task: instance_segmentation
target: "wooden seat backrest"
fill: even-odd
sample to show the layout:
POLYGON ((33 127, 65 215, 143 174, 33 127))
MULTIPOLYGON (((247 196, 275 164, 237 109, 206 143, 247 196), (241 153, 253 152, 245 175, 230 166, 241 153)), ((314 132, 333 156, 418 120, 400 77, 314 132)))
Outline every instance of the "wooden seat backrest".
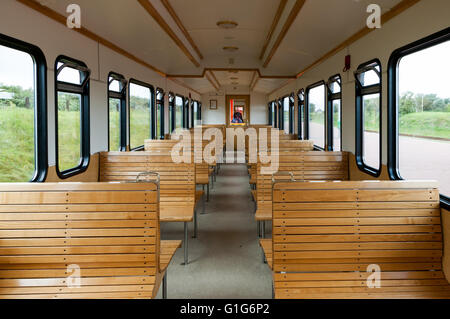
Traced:
POLYGON ((155 296, 157 288, 155 283, 159 274, 159 254, 160 250, 158 186, 154 183, 1 183, 0 191, 0 298, 150 298, 155 296), (74 283, 72 270, 78 268, 81 279, 78 287, 67 287, 70 282, 74 283))
POLYGON ((353 182, 276 182, 273 187, 273 262, 275 293, 276 298, 373 298, 408 297, 431 297, 448 296, 449 286, 441 270, 442 242, 442 235, 437 182, 429 181, 363 181, 353 182), (379 265, 381 273, 381 288, 369 288, 366 283, 367 277, 372 273, 367 272, 368 265, 379 265))
MULTIPOLYGON (((205 141, 201 144, 198 145, 191 141, 192 149, 191 147, 192 154, 190 154, 194 157, 196 170, 196 181, 198 182, 202 180, 208 181, 209 173, 209 166, 215 164, 215 160, 213 164, 209 164, 203 160, 203 151, 206 145, 208 145, 207 141, 205 141)), ((161 154, 167 155, 171 154, 172 149, 181 141, 177 140, 145 140, 145 151, 161 154)))
POLYGON ((104 152, 100 153, 100 174, 99 179, 101 182, 106 181, 135 181, 140 172, 155 172, 159 174, 160 178, 160 202, 174 202, 172 201, 195 204, 195 192, 196 172, 194 163, 173 163, 171 155, 160 155, 150 152, 144 151, 142 152, 104 152))
MULTIPOLYGON (((280 152, 278 174, 285 174, 292 173, 294 179, 298 181, 339 180, 349 180, 348 167, 348 152, 325 152, 313 151, 295 152, 290 150, 285 152, 280 152)), ((256 171, 257 203, 257 208, 271 209, 272 205, 272 175, 268 175, 262 174, 261 168, 267 165, 259 163, 258 162, 256 171)))

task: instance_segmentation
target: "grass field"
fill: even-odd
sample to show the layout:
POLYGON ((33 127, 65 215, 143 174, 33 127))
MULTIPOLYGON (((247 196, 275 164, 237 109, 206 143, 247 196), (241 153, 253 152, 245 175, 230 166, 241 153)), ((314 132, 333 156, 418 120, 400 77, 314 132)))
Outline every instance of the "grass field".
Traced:
MULTIPOLYGON (((400 116, 399 121, 400 134, 404 134, 427 137, 441 138, 450 140, 450 112, 422 112, 418 113, 411 113, 400 116)), ((378 118, 372 118, 366 117, 365 126, 366 130, 378 130, 378 118)), ((324 123, 323 117, 316 113, 310 115, 313 123, 322 124, 324 123)))
POLYGON ((428 137, 434 137, 448 139, 450 140, 450 112, 422 112, 420 113, 410 113, 405 115, 401 115, 399 119, 400 134, 405 134, 421 136, 428 137))

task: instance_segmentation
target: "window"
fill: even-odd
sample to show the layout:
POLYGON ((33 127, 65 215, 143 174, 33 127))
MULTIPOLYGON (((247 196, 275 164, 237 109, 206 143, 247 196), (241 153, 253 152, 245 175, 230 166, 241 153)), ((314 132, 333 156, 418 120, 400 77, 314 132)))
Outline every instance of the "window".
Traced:
POLYGON ((356 108, 356 159, 359 169, 373 176, 378 177, 381 172, 381 75, 381 65, 379 60, 373 60, 359 66, 355 72, 356 108))
POLYGON ((180 96, 176 95, 175 100, 175 110, 174 114, 175 120, 175 125, 174 127, 175 129, 180 128, 180 129, 184 127, 183 123, 184 115, 184 98, 180 96))
POLYGON ((117 73, 111 72, 108 77, 108 125, 109 127, 108 132, 109 136, 108 141, 108 150, 113 151, 126 151, 126 94, 127 82, 123 76, 117 73))
POLYGON ((194 101, 193 106, 193 126, 194 128, 197 124, 197 120, 198 121, 200 120, 199 115, 200 115, 199 108, 199 103, 198 101, 194 101))
POLYGON ((336 75, 329 78, 327 85, 327 124, 328 122, 327 131, 327 150, 332 151, 341 151, 341 145, 342 129, 341 125, 342 119, 341 107, 342 95, 342 84, 340 75, 336 75))
POLYGON ((390 178, 395 179, 427 179, 438 180, 441 197, 448 206, 450 194, 450 172, 449 168, 450 148, 450 82, 448 78, 450 71, 450 27, 444 30, 394 51, 389 61, 388 129, 388 163, 390 178))
POLYGON ((324 81, 320 81, 306 88, 306 114, 305 138, 314 142, 316 148, 323 150, 325 149, 325 85, 324 81))
POLYGON ((282 99, 283 111, 282 109, 283 114, 283 118, 282 116, 283 122, 282 129, 284 130, 285 134, 289 134, 289 130, 290 124, 289 119, 290 121, 290 113, 289 115, 290 110, 289 101, 289 97, 287 96, 282 99))
POLYGON ((189 108, 190 102, 189 98, 184 98, 183 117, 183 128, 189 128, 189 108))
POLYGON ((280 130, 284 129, 283 128, 284 123, 283 118, 283 101, 280 97, 280 99, 278 99, 277 107, 277 125, 276 127, 280 130))
POLYGON ((304 125, 304 108, 305 102, 304 93, 304 89, 300 89, 297 94, 298 102, 298 129, 298 138, 299 140, 303 139, 304 125))
POLYGON ((294 112, 295 101, 295 97, 294 93, 291 93, 290 97, 289 95, 289 134, 293 134, 295 133, 294 128, 294 116, 295 110, 294 112))
POLYGON ((175 99, 175 95, 171 92, 170 91, 168 96, 169 106, 169 114, 170 118, 169 125, 169 132, 171 133, 175 130, 176 124, 176 118, 175 99))
POLYGON ((47 139, 47 108, 46 74, 47 68, 45 58, 41 50, 35 46, 0 34, 0 139, 1 143, 0 150, 0 182, 23 182, 34 181, 41 182, 45 180, 48 162, 47 139))
POLYGON ((164 139, 165 129, 165 122, 164 101, 164 96, 165 96, 164 92, 161 88, 157 88, 156 91, 156 136, 157 138, 162 140, 164 139))
POLYGON ((139 150, 143 149, 144 141, 147 139, 155 139, 155 131, 153 127, 154 119, 154 89, 152 86, 142 82, 134 80, 130 80, 129 89, 129 127, 130 149, 133 150, 139 150))
POLYGON ((80 173, 86 170, 88 166, 90 157, 89 112, 89 101, 90 71, 84 63, 68 57, 60 56, 56 60, 55 66, 56 98, 55 108, 56 116, 56 166, 58 176, 63 179, 80 173))
POLYGON ((271 127, 276 127, 276 103, 277 102, 273 101, 269 103, 269 109, 270 107, 269 113, 270 111, 269 121, 269 125, 273 126, 271 127))

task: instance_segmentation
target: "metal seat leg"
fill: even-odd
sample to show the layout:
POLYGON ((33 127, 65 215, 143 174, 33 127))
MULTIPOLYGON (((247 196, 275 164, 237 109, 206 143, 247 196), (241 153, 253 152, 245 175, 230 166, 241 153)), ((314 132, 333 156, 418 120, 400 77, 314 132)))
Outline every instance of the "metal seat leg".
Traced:
POLYGON ((261 236, 261 230, 260 221, 257 221, 257 234, 260 239, 261 236))
POLYGON ((188 223, 186 222, 184 222, 184 261, 183 265, 187 265, 188 263, 188 223))
POLYGON ((209 184, 207 184, 207 200, 205 201, 209 202, 209 194, 210 192, 209 188, 209 184))
POLYGON ((167 269, 162 280, 162 299, 167 299, 167 269))
POLYGON ((262 224, 261 234, 261 236, 264 240, 265 236, 265 221, 262 221, 261 226, 262 224))
POLYGON ((198 224, 197 213, 197 209, 195 209, 194 212, 194 236, 193 234, 192 238, 197 238, 197 232, 198 224))

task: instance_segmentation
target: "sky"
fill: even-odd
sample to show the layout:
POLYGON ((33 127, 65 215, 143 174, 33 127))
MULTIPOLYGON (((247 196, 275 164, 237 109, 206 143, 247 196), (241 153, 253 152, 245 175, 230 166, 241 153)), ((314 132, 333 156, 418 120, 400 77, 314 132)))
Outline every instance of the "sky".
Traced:
MULTIPOLYGON (((399 85, 401 94, 407 91, 411 91, 416 93, 435 94, 442 98, 450 98, 450 40, 439 45, 405 57, 400 61, 399 70, 400 80, 399 85)), ((8 85, 19 85, 27 89, 34 87, 33 70, 33 61, 30 55, 25 53, 2 46, 0 46, 0 83, 8 85)), ((132 90, 135 95, 142 97, 148 97, 149 93, 147 89, 134 87, 132 90)), ((311 91, 311 100, 317 101, 321 101, 322 89, 311 91)), ((387 67, 383 66, 384 73, 387 67)))

